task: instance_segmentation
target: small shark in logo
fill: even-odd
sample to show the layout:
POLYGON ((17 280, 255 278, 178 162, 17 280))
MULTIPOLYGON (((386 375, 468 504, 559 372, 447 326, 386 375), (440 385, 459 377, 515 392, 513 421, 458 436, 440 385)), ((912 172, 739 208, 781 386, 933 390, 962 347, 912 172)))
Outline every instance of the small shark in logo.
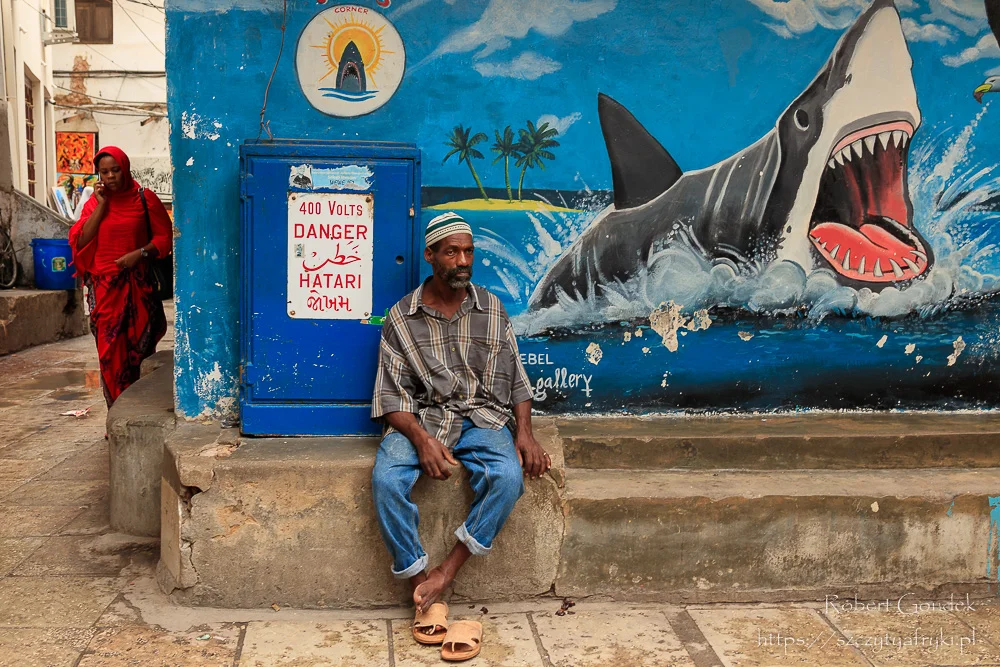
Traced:
POLYGON ((657 250, 684 237, 714 262, 740 267, 788 260, 807 272, 820 267, 831 270, 840 284, 876 290, 926 275, 934 260, 930 247, 912 223, 912 207, 906 178, 909 141, 922 121, 911 71, 912 62, 893 0, 875 0, 842 37, 823 69, 777 120, 775 128, 751 146, 715 165, 684 173, 669 154, 624 107, 606 95, 599 95, 598 110, 612 168, 615 203, 602 213, 548 271, 530 298, 531 309, 555 305, 563 294, 573 299, 593 296, 600 286, 630 280, 657 250))
POLYGON ((339 62, 336 80, 336 88, 341 91, 352 93, 364 93, 367 89, 367 83, 364 63, 360 51, 354 41, 350 41, 344 49, 339 62))

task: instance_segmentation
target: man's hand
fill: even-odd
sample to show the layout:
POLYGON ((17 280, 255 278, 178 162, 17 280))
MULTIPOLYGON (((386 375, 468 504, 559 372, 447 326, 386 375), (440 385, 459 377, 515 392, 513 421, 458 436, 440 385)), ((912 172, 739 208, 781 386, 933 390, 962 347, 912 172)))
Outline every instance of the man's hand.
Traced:
POLYGON ((127 253, 119 258, 115 261, 116 265, 119 269, 131 269, 138 263, 141 257, 141 250, 134 250, 134 251, 127 253))
POLYGON ((425 440, 415 446, 422 469, 424 473, 434 479, 441 480, 447 480, 452 474, 447 464, 457 467, 458 464, 447 447, 435 438, 428 436, 425 440))
POLYGON ((531 479, 537 479, 551 468, 551 462, 549 456, 536 441, 532 433, 518 433, 515 439, 515 446, 519 460, 527 476, 531 479))

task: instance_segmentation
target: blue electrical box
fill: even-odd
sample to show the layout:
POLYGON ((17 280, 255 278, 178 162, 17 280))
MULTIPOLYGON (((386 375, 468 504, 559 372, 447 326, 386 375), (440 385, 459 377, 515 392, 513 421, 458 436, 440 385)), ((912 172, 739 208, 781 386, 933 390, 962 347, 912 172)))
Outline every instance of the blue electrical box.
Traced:
POLYGON ((241 419, 245 435, 368 435, 380 432, 369 416, 383 318, 391 306, 417 285, 423 248, 419 231, 420 153, 414 145, 377 142, 335 142, 274 141, 241 146, 242 254, 241 343, 242 357, 241 419))

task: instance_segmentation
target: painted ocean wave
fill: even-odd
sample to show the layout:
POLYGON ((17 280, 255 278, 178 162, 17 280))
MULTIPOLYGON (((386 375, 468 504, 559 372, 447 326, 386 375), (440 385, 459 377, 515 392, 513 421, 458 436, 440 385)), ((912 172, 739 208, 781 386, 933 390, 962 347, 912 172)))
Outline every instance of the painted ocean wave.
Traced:
POLYGON ((378 94, 378 91, 369 91, 355 92, 345 91, 334 88, 319 88, 323 92, 323 96, 339 99, 345 101, 357 102, 372 99, 378 94))

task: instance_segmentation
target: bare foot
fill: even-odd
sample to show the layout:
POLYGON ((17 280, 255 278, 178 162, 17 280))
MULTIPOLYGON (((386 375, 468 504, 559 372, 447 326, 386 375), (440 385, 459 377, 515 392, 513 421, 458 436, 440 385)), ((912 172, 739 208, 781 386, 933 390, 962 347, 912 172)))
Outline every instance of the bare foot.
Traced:
POLYGON ((444 591, 453 581, 453 577, 449 577, 441 568, 435 568, 427 574, 426 579, 415 588, 413 595, 414 602, 418 613, 424 613, 432 605, 437 602, 444 591))

